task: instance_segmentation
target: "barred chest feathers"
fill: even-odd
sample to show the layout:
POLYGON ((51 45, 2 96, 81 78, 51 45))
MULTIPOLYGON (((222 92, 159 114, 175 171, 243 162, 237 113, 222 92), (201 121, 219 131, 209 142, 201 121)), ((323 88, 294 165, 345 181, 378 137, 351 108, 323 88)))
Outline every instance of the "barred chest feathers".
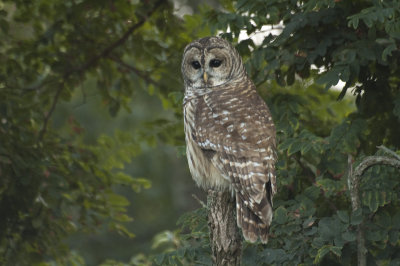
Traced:
POLYGON ((228 176, 222 176, 221 172, 215 167, 212 161, 215 160, 216 152, 209 150, 202 150, 195 142, 193 138, 193 131, 195 127, 195 120, 196 108, 198 99, 195 98, 185 102, 184 109, 184 127, 186 143, 186 154, 190 171, 193 178, 198 186, 206 190, 211 188, 223 191, 226 190, 233 190, 228 176))

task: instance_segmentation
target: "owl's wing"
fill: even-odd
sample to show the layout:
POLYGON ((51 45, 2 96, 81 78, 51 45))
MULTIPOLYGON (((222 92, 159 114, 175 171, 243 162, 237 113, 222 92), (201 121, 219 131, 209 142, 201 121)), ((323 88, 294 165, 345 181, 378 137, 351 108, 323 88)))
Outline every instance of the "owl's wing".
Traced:
POLYGON ((253 84, 249 82, 243 90, 229 88, 214 91, 204 96, 199 100, 195 117, 195 123, 196 127, 193 131, 193 138, 203 150, 213 150, 217 154, 212 158, 213 163, 221 172, 224 176, 229 177, 243 202, 249 208, 268 225, 272 216, 272 209, 266 210, 260 210, 263 201, 268 200, 272 207, 272 198, 276 191, 276 181, 274 165, 276 160, 275 144, 275 130, 269 110, 265 103, 256 92, 253 84))

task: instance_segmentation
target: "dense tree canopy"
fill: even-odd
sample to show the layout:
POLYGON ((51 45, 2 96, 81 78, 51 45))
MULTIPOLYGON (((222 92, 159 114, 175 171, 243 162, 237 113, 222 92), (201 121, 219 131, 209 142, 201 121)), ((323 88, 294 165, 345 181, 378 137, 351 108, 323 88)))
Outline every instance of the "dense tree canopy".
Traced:
MULTIPOLYGON (((85 252, 72 251, 71 238, 86 232, 116 231, 128 237, 141 232, 130 226, 129 195, 147 188, 155 194, 163 194, 169 187, 155 186, 156 180, 136 177, 142 172, 130 168, 161 168, 183 168, 179 175, 163 176, 164 183, 175 187, 190 179, 183 158, 166 163, 170 159, 155 155, 155 147, 171 145, 181 154, 184 143, 181 108, 183 88, 180 72, 180 59, 184 46, 195 38, 218 34, 233 42, 244 59, 247 70, 272 111, 279 139, 278 192, 269 244, 244 244, 243 265, 356 264, 362 238, 362 253, 370 264, 395 265, 399 263, 400 238, 400 177, 397 165, 375 165, 358 175, 357 168, 367 156, 380 155, 397 163, 400 146, 400 5, 399 1, 341 0, 277 1, 223 0, 211 7, 171 1, 95 1, 91 0, 47 1, 2 0, 0 4, 0 223, 0 265, 21 265, 64 263, 84 264, 85 252), (149 157, 135 164, 134 157, 147 152, 149 157), (180 10, 191 9, 194 13, 180 17, 180 10), (352 200, 354 195, 359 196, 359 207, 352 200), (352 186, 355 177, 359 186, 352 186)), ((181 229, 172 228, 155 235, 151 251, 145 254, 128 254, 129 265, 211 263, 205 209, 185 213, 180 219, 169 216, 173 225, 178 219, 181 229)), ((131 202, 137 224, 145 215, 147 202, 131 202)), ((165 220, 164 214, 152 213, 153 224, 165 220)), ((186 200, 175 191, 170 193, 181 202, 186 200)), ((116 265, 116 260, 107 260, 103 265, 116 265)), ((144 228, 152 222, 143 220, 144 228)), ((113 250, 113 242, 107 248, 113 250)))

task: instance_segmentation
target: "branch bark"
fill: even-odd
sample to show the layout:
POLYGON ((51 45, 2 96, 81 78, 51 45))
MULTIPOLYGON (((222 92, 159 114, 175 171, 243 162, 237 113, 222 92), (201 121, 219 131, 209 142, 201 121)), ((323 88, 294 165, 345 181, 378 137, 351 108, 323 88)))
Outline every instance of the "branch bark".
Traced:
MULTIPOLYGON (((375 165, 385 165, 394 167, 400 170, 400 163, 399 156, 383 146, 379 146, 378 148, 383 149, 387 152, 393 155, 396 158, 391 158, 383 156, 371 156, 367 157, 358 165, 353 172, 353 158, 349 153, 348 158, 348 185, 350 193, 352 207, 353 213, 361 207, 359 192, 359 186, 361 177, 366 170, 371 167, 375 165)), ((358 266, 366 266, 366 255, 367 251, 365 247, 365 238, 364 234, 363 223, 362 223, 357 226, 357 250, 358 266)))
POLYGON ((354 174, 356 178, 360 178, 363 173, 369 168, 375 165, 381 164, 391 166, 400 169, 400 160, 383 156, 369 156, 364 159, 357 167, 354 172, 354 174))
POLYGON ((382 145, 376 147, 391 155, 399 160, 400 160, 400 155, 399 155, 393 151, 382 145))
POLYGON ((225 192, 209 190, 207 198, 208 219, 208 223, 210 234, 210 241, 212 252, 212 256, 214 265, 240 265, 242 253, 242 237, 236 224, 235 205, 235 199, 228 190, 225 192))
MULTIPOLYGON (((353 167, 353 157, 349 153, 348 158, 348 186, 349 188, 352 207, 353 212, 357 211, 361 205, 359 195, 359 180, 360 182, 359 176, 354 174, 353 167)), ((363 226, 361 222, 357 227, 357 252, 358 266, 366 266, 366 255, 365 240, 363 226)))

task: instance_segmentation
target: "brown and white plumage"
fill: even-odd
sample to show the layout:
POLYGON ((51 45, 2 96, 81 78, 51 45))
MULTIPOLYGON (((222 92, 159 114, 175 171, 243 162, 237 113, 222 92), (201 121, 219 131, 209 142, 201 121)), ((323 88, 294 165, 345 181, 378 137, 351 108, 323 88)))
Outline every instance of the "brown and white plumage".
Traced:
POLYGON ((182 65, 182 71, 185 83, 184 114, 184 122, 188 161, 191 174, 198 185, 206 189, 233 190, 236 198, 237 224, 241 227, 245 239, 254 242, 259 238, 262 242, 266 243, 268 239, 268 232, 272 217, 272 200, 276 190, 275 164, 276 158, 275 128, 268 107, 258 94, 252 81, 248 78, 240 57, 236 50, 226 41, 217 37, 208 37, 193 42, 185 48, 182 65))

